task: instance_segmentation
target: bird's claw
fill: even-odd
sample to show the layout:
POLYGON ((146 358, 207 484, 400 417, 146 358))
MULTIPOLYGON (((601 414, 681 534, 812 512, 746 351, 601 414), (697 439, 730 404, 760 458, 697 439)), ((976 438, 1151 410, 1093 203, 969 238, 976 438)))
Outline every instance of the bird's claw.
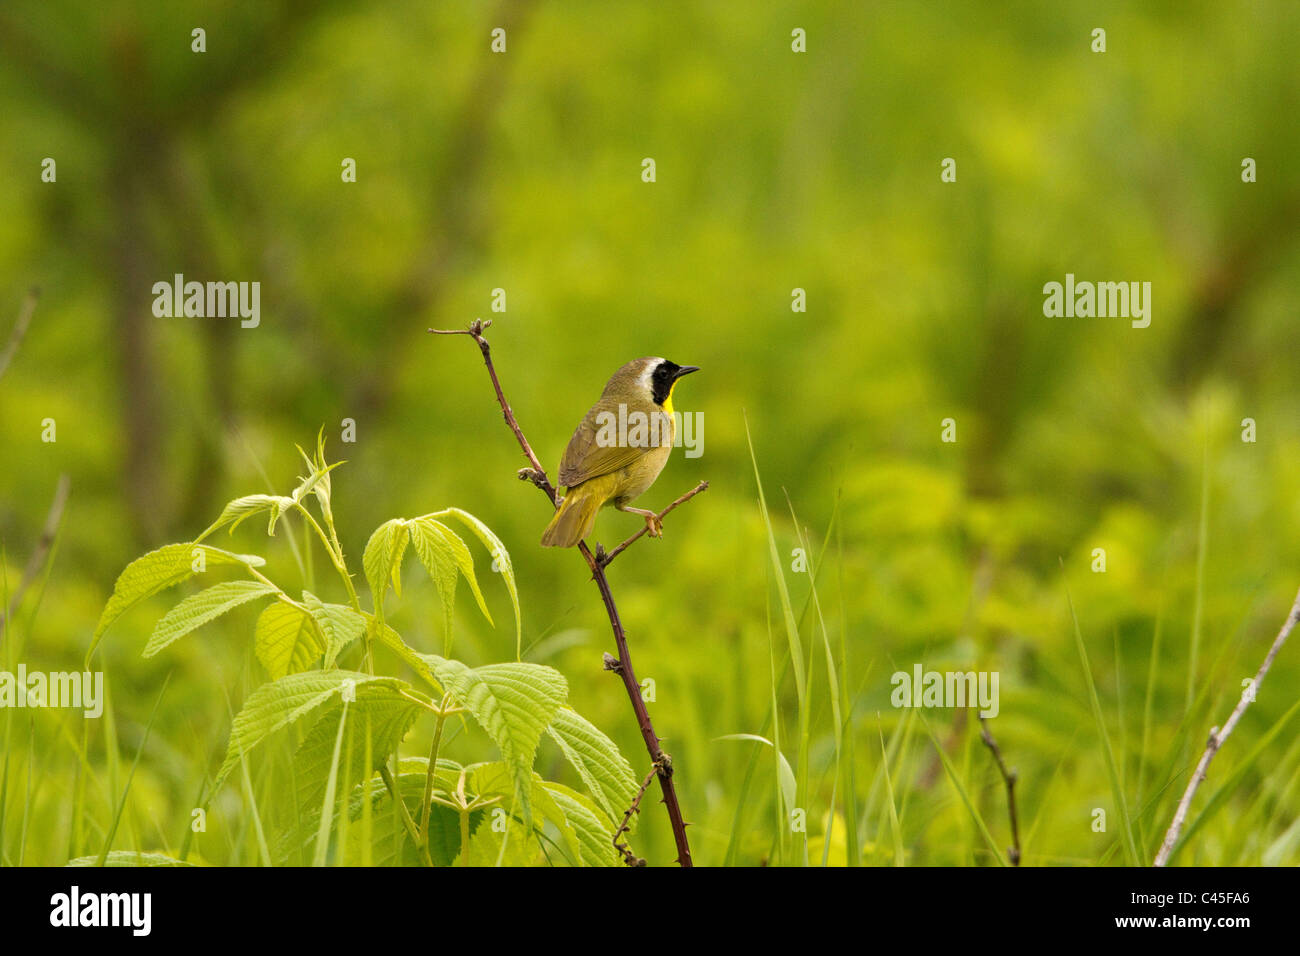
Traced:
POLYGON ((652 537, 657 538, 662 537, 663 531, 662 520, 657 516, 653 514, 645 515, 645 520, 648 534, 652 537))

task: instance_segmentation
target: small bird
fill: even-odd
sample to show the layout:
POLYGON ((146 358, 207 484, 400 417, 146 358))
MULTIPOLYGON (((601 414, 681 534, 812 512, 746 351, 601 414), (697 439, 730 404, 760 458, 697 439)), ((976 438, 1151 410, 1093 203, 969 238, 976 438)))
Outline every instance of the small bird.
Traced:
POLYGON ((560 464, 559 482, 567 491, 540 542, 547 547, 572 547, 590 534, 599 510, 610 503, 618 510, 643 516, 652 537, 662 534, 660 523, 653 511, 630 507, 630 502, 647 490, 663 470, 677 436, 671 398, 676 382, 683 376, 699 370, 697 366, 683 366, 659 357, 647 357, 626 363, 609 379, 598 402, 589 411, 572 435, 560 464))

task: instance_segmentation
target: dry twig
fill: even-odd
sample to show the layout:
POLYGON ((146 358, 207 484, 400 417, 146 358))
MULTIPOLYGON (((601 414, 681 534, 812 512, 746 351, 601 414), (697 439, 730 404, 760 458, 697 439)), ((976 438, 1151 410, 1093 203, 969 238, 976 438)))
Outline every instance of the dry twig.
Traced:
POLYGON ((1258 689, 1277 655, 1300 618, 1300 593, 1298 593, 1287 617, 1251 684, 1243 690, 1241 697, 1224 726, 1211 728, 1206 747, 1182 797, 1160 848, 1153 862, 1153 866, 1162 867, 1167 864, 1175 849, 1192 800, 1199 787, 1206 777, 1209 764, 1232 732, 1245 710, 1254 699, 1258 689))
POLYGON ((24 338, 31 320, 39 293, 38 289, 32 288, 25 298, 5 349, 0 355, 0 378, 3 376, 24 338))
POLYGON ((70 480, 67 473, 60 475, 49 511, 38 542, 29 559, 19 584, 11 596, 8 608, 0 612, 0 637, 2 637, 6 624, 17 610, 27 590, 39 574, 55 541, 63 516, 70 490, 70 480))
POLYGON ((985 717, 979 716, 981 727, 981 740, 991 751, 998 769, 1003 779, 1007 792, 1008 808, 1013 844, 1008 850, 1008 857, 1013 866, 1020 866, 1021 850, 1015 794, 1015 786, 1019 775, 1013 770, 1008 770, 1000 750, 988 727, 985 717))
MULTIPOLYGON (((643 527, 607 554, 599 543, 595 552, 598 563, 603 567, 608 567, 615 557, 648 532, 651 523, 647 522, 643 527)), ((664 509, 656 514, 655 518, 660 525, 664 517, 676 508, 709 487, 709 481, 705 480, 675 500, 664 509)))

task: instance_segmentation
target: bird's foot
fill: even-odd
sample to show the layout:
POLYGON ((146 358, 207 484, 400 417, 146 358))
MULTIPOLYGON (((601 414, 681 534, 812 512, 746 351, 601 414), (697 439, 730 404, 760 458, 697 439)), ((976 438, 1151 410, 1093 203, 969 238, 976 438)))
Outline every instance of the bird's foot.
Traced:
POLYGON ((647 531, 650 536, 657 538, 662 536, 662 521, 656 513, 647 509, 635 508, 628 506, 620 506, 616 505, 620 511, 630 514, 634 514, 642 516, 645 521, 647 531))

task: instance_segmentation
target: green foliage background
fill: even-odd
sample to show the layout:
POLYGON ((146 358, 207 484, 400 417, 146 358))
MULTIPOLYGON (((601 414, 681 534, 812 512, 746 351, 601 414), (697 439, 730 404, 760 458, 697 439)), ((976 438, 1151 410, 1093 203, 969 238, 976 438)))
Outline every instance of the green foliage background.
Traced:
MULTIPOLYGON (((1150 860, 1209 727, 1223 721, 1272 640, 1300 581, 1300 411, 1294 362, 1298 297, 1300 9, 1287 0, 1253 2, 616 4, 13 3, 0 11, 0 342, 31 284, 44 290, 29 332, 0 385, 0 531, 6 592, 17 587, 61 473, 73 488, 52 559, 5 628, 0 663, 77 670, 116 573, 139 552, 196 535, 230 497, 288 487, 322 422, 334 457, 338 530, 355 567, 369 532, 389 517, 456 505, 482 517, 510 548, 522 595, 524 658, 560 669, 575 707, 614 738, 641 774, 644 754, 623 693, 599 661, 611 644, 601 607, 578 557, 539 548, 546 502, 513 475, 522 464, 471 342, 424 335, 485 316, 505 390, 538 454, 553 469, 571 430, 617 365, 646 354, 704 367, 677 391, 679 409, 704 413, 704 457, 675 456, 643 503, 660 507, 704 477, 711 490, 670 517, 664 540, 638 542, 610 571, 641 675, 657 682, 651 712, 672 756, 698 862, 988 864, 1009 842, 1001 780, 964 714, 928 712, 926 730, 889 705, 890 673, 911 668, 999 670, 1002 712, 991 727, 1017 769, 1026 865, 1123 863, 1120 819, 1065 596, 1071 594, 1141 857, 1150 860), (803 615, 811 584, 788 563, 802 530, 819 561, 818 599, 847 694, 840 773, 817 614, 801 616, 810 685, 803 729, 744 425, 747 417, 795 615, 803 615), (151 316, 152 282, 186 277, 262 282, 262 325, 151 316), (1070 271, 1081 279, 1152 281, 1153 323, 1042 317, 1042 286, 1070 271), (773 751, 723 735, 771 733, 774 698, 787 759, 806 744, 808 838, 781 825, 773 751), (508 28, 508 53, 488 52, 494 26, 508 28), (942 418, 957 419, 957 444, 938 441, 942 418), (357 159, 358 183, 340 182, 341 158, 357 159), (957 183, 939 182, 942 158, 957 159, 957 183), (57 184, 39 181, 45 156, 58 160, 57 184), (791 313, 792 288, 807 289, 808 313, 791 313), (807 30, 808 53, 790 52, 792 28, 807 30), (207 53, 189 51, 193 27, 207 29, 207 53), (1240 181, 1244 156, 1258 161, 1259 182, 1240 181), (339 443, 342 419, 356 419, 357 443, 339 443), (640 181, 642 158, 657 160, 657 183, 640 181), (1239 440, 1245 417, 1259 423, 1256 444, 1239 440), (1096 26, 1107 29, 1107 53, 1089 50, 1096 26), (496 287, 507 290, 507 312, 488 311, 496 287), (1107 550, 1106 574, 1089 570, 1096 547, 1107 550), (40 441, 44 418, 57 421, 57 443, 40 441), (1107 833, 1092 831, 1093 808, 1107 809, 1107 833), (846 837, 846 786, 859 839, 846 837), (884 780, 881 738, 895 754, 884 780)), ((233 710, 264 677, 248 640, 255 614, 236 612, 149 661, 139 654, 166 601, 123 618, 101 648, 110 706, 84 737, 81 716, 62 711, 4 713, 0 862, 57 864, 98 850, 143 740, 115 847, 173 852, 186 835, 195 795, 220 762, 233 710), (168 674, 172 679, 146 741, 144 730, 168 674)), ((1180 863, 1300 863, 1300 745, 1289 722, 1258 754, 1251 751, 1294 702, 1300 663, 1288 646, 1216 764, 1193 814, 1222 781, 1237 781, 1179 858, 1180 863)), ((243 793, 228 786, 193 849, 208 863, 257 862, 243 793)), ((462 593, 455 651, 470 665, 514 658, 511 628, 488 628, 462 593)), ((414 645, 437 651, 441 612, 429 586, 408 587, 389 615, 414 645)), ((672 860, 672 838, 657 804, 644 813, 633 843, 653 864, 672 860)), ((636 518, 603 514, 596 537, 611 544, 637 528, 636 518)), ((494 618, 510 621, 507 592, 479 567, 494 618)), ((558 751, 542 746, 538 771, 576 786, 558 751)), ((282 537, 267 557, 291 581, 294 563, 282 537)), ((245 526, 219 546, 248 551, 260 529, 245 526)))

